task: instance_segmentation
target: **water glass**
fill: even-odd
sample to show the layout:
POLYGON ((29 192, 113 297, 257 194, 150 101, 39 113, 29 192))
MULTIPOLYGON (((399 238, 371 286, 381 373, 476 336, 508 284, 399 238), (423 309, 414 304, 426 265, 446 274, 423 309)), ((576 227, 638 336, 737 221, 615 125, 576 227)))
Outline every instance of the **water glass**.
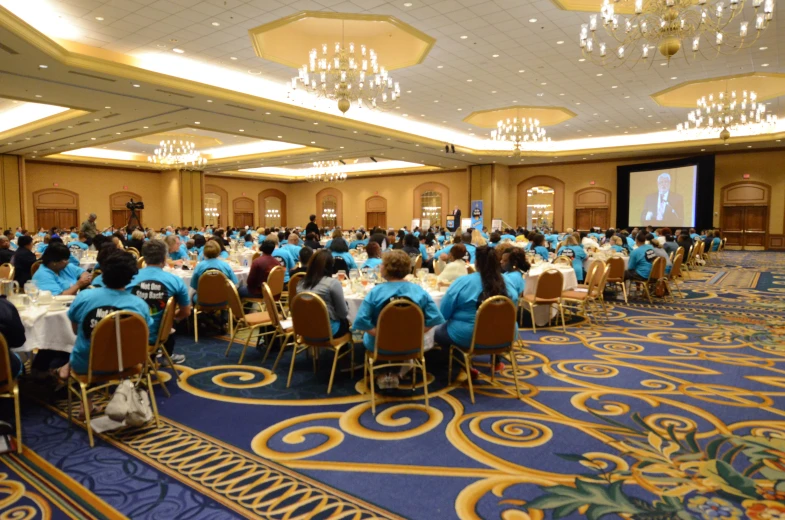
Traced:
POLYGON ((30 280, 30 281, 26 282, 24 288, 27 295, 34 306, 37 304, 40 292, 39 289, 34 281, 30 280))

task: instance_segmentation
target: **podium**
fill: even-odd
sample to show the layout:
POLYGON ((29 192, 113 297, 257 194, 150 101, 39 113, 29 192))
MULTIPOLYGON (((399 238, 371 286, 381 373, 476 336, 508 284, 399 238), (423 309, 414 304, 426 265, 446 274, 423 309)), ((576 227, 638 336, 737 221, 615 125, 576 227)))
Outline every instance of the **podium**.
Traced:
POLYGON ((456 228, 455 216, 453 215, 448 215, 446 218, 446 228, 451 231, 454 232, 456 228))

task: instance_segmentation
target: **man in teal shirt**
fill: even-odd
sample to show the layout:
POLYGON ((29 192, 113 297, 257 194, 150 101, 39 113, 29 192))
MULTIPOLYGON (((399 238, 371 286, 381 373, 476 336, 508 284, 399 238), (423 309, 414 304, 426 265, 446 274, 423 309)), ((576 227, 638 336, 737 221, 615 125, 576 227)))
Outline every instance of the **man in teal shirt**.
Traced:
POLYGON ((652 267, 653 261, 657 256, 651 244, 646 244, 646 239, 647 233, 641 230, 636 236, 636 242, 637 248, 633 250, 630 255, 627 269, 625 273, 625 280, 631 279, 639 281, 648 280, 652 267))

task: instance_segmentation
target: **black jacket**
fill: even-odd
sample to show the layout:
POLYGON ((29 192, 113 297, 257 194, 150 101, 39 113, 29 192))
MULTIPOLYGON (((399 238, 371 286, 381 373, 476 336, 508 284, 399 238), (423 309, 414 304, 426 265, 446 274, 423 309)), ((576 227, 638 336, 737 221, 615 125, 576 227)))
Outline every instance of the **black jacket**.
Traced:
POLYGON ((14 251, 13 251, 9 249, 0 249, 0 265, 4 264, 5 263, 10 263, 11 260, 14 255, 14 251))
POLYGON ((15 253, 13 257, 12 262, 15 268, 15 279, 19 284, 22 288, 26 282, 31 279, 32 276, 30 271, 33 264, 37 259, 34 253, 26 248, 20 247, 15 253))
POLYGON ((314 222, 310 222, 306 225, 305 229, 306 235, 309 233, 315 233, 319 238, 320 234, 318 225, 314 222))

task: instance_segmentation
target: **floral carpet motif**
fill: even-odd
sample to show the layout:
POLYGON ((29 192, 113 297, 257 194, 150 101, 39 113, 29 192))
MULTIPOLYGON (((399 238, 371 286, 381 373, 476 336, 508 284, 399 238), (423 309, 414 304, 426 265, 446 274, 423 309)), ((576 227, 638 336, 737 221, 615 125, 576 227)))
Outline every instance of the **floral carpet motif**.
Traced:
MULTIPOLYGON (((784 254, 726 252, 718 264, 693 273, 682 286, 685 297, 649 305, 646 301, 612 302, 607 320, 596 320, 593 327, 580 320, 564 334, 559 327, 520 332, 523 343, 515 352, 523 399, 517 400, 510 363, 491 380, 487 359, 480 362, 481 377, 475 382, 476 404, 471 403, 463 375, 451 382, 439 353, 428 360, 430 407, 424 406, 422 383, 386 393, 373 416, 359 371, 352 380, 348 366, 340 365, 332 394, 326 394, 331 359, 324 355, 316 372, 305 356, 295 361, 292 385, 286 389, 287 355, 276 373, 258 351, 250 349, 243 365, 237 365, 238 346, 225 358, 226 339, 204 337, 198 344, 179 335, 177 350, 188 357, 179 382, 169 381, 170 399, 156 394, 165 427, 159 432, 148 428, 101 436, 96 449, 115 449, 158 480, 181 490, 170 500, 205 492, 203 509, 225 517, 285 518, 289 516, 365 518, 375 517, 491 519, 594 518, 674 519, 785 519, 785 306, 781 295, 785 287, 784 254), (709 283, 719 272, 746 270, 757 276, 754 288, 709 283), (296 490, 296 503, 287 511, 287 489, 296 490), (268 487, 286 481, 287 488, 268 487)), ((85 455, 83 450, 70 456, 72 462, 85 455)))

